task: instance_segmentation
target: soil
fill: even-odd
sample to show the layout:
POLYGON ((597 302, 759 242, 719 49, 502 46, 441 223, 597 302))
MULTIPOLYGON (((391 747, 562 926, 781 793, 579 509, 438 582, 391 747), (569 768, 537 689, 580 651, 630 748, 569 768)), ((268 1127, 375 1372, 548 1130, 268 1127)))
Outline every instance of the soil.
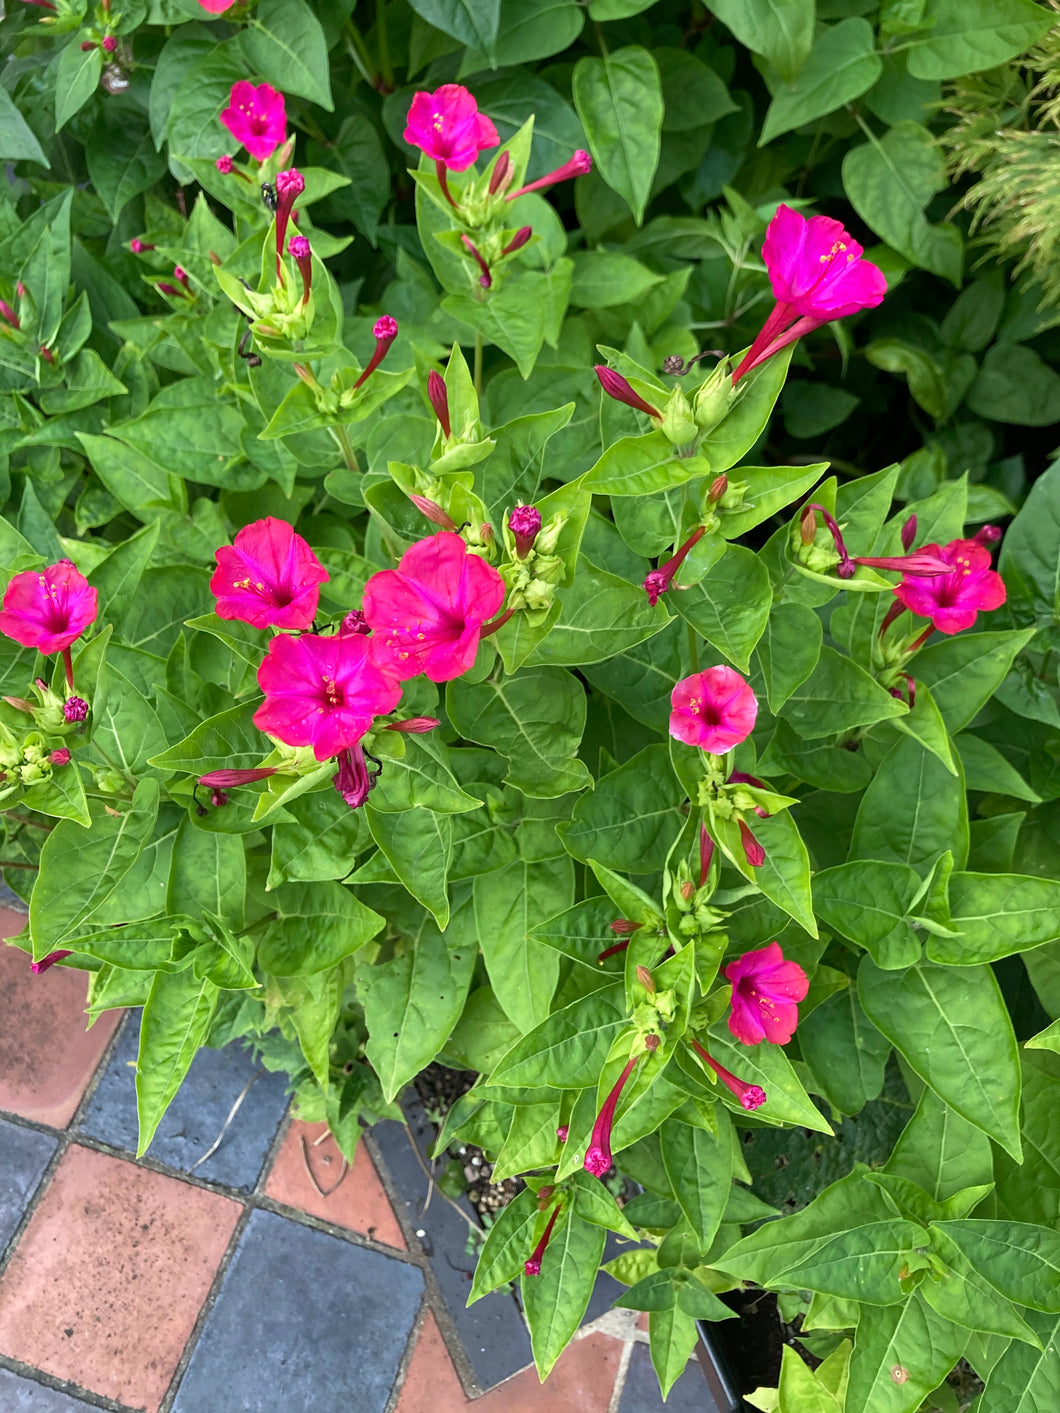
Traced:
MULTIPOLYGON (((467 1197, 483 1225, 488 1226, 523 1187, 521 1179, 510 1178, 500 1183, 492 1183, 492 1164, 480 1148, 470 1144, 457 1144, 448 1151, 462 1167, 467 1197)), ((437 1063, 431 1063, 414 1081, 416 1090, 432 1122, 439 1130, 452 1105, 472 1087, 477 1077, 475 1071, 461 1071, 449 1069, 437 1063)))

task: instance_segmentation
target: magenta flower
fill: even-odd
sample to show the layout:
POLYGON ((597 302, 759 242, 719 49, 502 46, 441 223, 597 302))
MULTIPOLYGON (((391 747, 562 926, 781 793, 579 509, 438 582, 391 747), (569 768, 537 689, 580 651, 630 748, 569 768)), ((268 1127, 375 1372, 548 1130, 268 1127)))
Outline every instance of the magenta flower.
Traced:
POLYGON ((243 145, 251 156, 259 161, 266 161, 286 139, 287 133, 284 95, 266 83, 256 86, 246 80, 240 80, 232 85, 228 107, 220 114, 220 120, 236 140, 243 145))
POLYGON ((535 507, 527 505, 516 505, 509 514, 508 526, 516 542, 516 555, 520 560, 525 559, 533 546, 542 524, 542 518, 539 510, 535 507))
POLYGON ((526 1261, 524 1267, 527 1276, 536 1276, 540 1274, 543 1255, 550 1239, 556 1222, 563 1205, 560 1202, 555 1205, 544 1231, 532 1254, 526 1261))
POLYGON ((363 749, 358 743, 339 752, 338 759, 338 769, 332 781, 333 786, 350 808, 358 808, 364 804, 376 782, 378 771, 374 775, 369 775, 363 749))
POLYGON ((446 440, 451 436, 451 426, 447 388, 443 378, 437 371, 431 370, 428 376, 428 397, 446 440))
POLYGON ((369 641, 361 636, 329 637, 306 634, 296 637, 280 635, 271 639, 267 655, 258 670, 258 681, 265 695, 265 703, 254 713, 254 723, 263 731, 290 746, 311 746, 317 760, 325 760, 358 743, 372 725, 373 717, 391 712, 401 698, 400 683, 370 660, 369 641))
POLYGON ((524 194, 542 189, 563 181, 587 174, 592 170, 592 158, 585 150, 577 149, 565 164, 535 181, 507 194, 506 199, 513 200, 524 194))
POLYGON ((768 228, 762 252, 777 303, 733 377, 733 383, 781 349, 825 323, 880 304, 886 292, 886 281, 881 269, 863 259, 863 248, 851 237, 840 222, 819 215, 806 219, 782 203, 768 228))
POLYGON ((275 181, 276 202, 275 224, 277 279, 282 281, 282 256, 288 223, 291 219, 296 200, 305 191, 305 181, 302 173, 294 168, 279 172, 275 181))
POLYGON ((924 546, 920 553, 930 553, 952 568, 950 573, 926 578, 906 575, 894 590, 896 598, 912 613, 931 620, 933 627, 946 634, 954 634, 973 625, 978 612, 996 609, 1006 601, 1006 589, 1002 576, 992 569, 990 551, 976 540, 955 540, 944 546, 933 544, 924 546))
POLYGON ((69 647, 97 617, 98 593, 68 559, 60 561, 41 570, 21 572, 13 577, 5 590, 0 615, 0 632, 25 647, 35 647, 43 654, 62 653, 68 686, 74 685, 69 647))
POLYGON ((35 974, 40 974, 47 970, 55 964, 68 956, 72 955, 71 951, 63 950, 57 950, 48 954, 39 961, 31 963, 31 971, 35 974))
POLYGON ((273 767, 244 768, 223 768, 208 773, 198 778, 197 784, 207 787, 234 787, 259 781, 277 773, 277 769, 273 767))
POLYGON ((671 587, 673 579, 687 555, 704 534, 707 527, 700 525, 680 547, 669 561, 648 573, 642 585, 648 596, 650 605, 654 607, 662 593, 667 592, 671 587))
POLYGON ((450 681, 469 669, 474 661, 483 625, 498 611, 505 595, 505 584, 499 573, 479 556, 469 552, 458 534, 443 532, 413 544, 404 554, 397 569, 378 572, 369 579, 363 595, 363 613, 373 632, 371 643, 373 658, 380 667, 402 680, 424 673, 434 682, 450 681))
POLYGON ((359 388, 371 375, 382 361, 398 334, 398 322, 390 315, 384 315, 375 321, 372 332, 377 343, 369 362, 354 384, 354 389, 359 388))
POLYGON ((626 379, 613 370, 603 365, 594 365, 594 369, 603 388, 608 396, 656 419, 661 419, 661 413, 637 394, 626 379))
POLYGON ((744 1110, 753 1111, 767 1102, 766 1092, 759 1086, 747 1083, 739 1079, 713 1058, 700 1043, 693 1039, 691 1043, 693 1049, 738 1100, 744 1110))
POLYGON ((724 968, 724 975, 732 984, 731 1012, 728 1023, 729 1029, 736 1039, 746 1045, 756 1045, 765 1040, 775 1044, 786 1045, 790 1040, 798 1022, 797 1002, 804 1000, 810 987, 807 976, 800 964, 785 959, 778 943, 774 941, 764 948, 744 954, 724 968))
POLYGON ((682 742, 716 754, 723 754, 746 739, 754 728, 758 708, 756 698, 748 683, 732 668, 720 664, 676 683, 671 695, 670 734, 682 742))
POLYGON ((305 540, 288 523, 270 516, 244 527, 236 534, 233 546, 222 546, 214 553, 218 566, 209 584, 217 600, 216 614, 223 619, 237 619, 257 628, 304 629, 312 623, 318 606, 319 586, 330 578, 305 540))
POLYGON ((235 2, 235 0, 199 0, 201 7, 208 12, 212 14, 221 14, 228 10, 235 2))
POLYGON ((478 111, 476 100, 467 89, 457 84, 444 84, 433 93, 420 91, 414 94, 408 113, 403 137, 406 142, 419 148, 431 159, 448 171, 462 172, 474 163, 481 152, 500 143, 493 121, 478 111))
POLYGON ((595 1121, 583 1162, 584 1169, 592 1175, 602 1178, 612 1166, 612 1157, 610 1141, 617 1106, 621 1093, 637 1062, 646 1053, 657 1048, 659 1043, 658 1035, 645 1036, 646 1049, 630 1058, 604 1102, 595 1121))

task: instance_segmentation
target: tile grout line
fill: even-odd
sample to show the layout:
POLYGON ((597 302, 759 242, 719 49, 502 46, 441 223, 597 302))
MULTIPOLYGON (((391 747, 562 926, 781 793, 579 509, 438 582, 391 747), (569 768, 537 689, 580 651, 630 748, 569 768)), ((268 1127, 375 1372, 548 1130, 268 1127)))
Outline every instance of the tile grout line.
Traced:
MULTIPOLYGON (((361 1135, 392 1209, 408 1244, 410 1253, 416 1252, 420 1255, 416 1263, 424 1274, 426 1305, 434 1315, 443 1341, 466 1397, 471 1400, 486 1392, 479 1385, 470 1361, 428 1258, 414 1226, 404 1210, 405 1203, 377 1145, 371 1137, 370 1130, 361 1135)), ((406 1133, 406 1142, 413 1142, 406 1133)))
POLYGON ((5 1369, 39 1386, 51 1389, 81 1401, 90 1407, 110 1413, 144 1413, 143 1405, 136 1407, 120 1403, 68 1380, 64 1380, 0 1352, 0 1369, 5 1369))
POLYGON ((608 1413, 619 1413, 622 1398, 634 1345, 634 1341, 625 1341, 623 1347, 608 1409, 608 1413))
POLYGON ((393 1413, 401 1396, 410 1368, 425 1327, 428 1315, 432 1313, 427 1293, 426 1287, 395 1374, 393 1385, 382 1413, 393 1413))

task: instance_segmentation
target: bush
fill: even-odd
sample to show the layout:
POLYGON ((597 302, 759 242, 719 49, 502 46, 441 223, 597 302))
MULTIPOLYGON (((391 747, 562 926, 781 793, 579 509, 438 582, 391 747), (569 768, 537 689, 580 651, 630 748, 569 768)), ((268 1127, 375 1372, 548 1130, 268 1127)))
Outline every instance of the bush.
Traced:
POLYGON ((632 0, 393 5, 295 0, 39 0, 8 6, 0 142, 9 177, 0 205, 0 542, 2 553, 0 784, 4 877, 30 904, 24 949, 90 973, 89 1011, 143 1007, 137 1090, 144 1148, 199 1048, 244 1038, 289 1075, 303 1115, 327 1120, 346 1154, 432 1060, 478 1073, 438 1140, 480 1145, 500 1178, 526 1180, 487 1234, 471 1299, 519 1277, 537 1365, 545 1376, 582 1319, 608 1231, 635 1242, 608 1266, 649 1314, 652 1356, 664 1390, 683 1369, 700 1320, 731 1317, 720 1296, 748 1281, 777 1292, 820 1368, 786 1350, 779 1390, 756 1395, 764 1410, 899 1413, 957 1406, 944 1381, 958 1361, 979 1413, 1055 1409, 1060 1207, 1060 877, 1058 627, 1060 464, 1047 464, 1060 408, 1054 161, 1060 80, 1055 6, 1031 0, 632 0))

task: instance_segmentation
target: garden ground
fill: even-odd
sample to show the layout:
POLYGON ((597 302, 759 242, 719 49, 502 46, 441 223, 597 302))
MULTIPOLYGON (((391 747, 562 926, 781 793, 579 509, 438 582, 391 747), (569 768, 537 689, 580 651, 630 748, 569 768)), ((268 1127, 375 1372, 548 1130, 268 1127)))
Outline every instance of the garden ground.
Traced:
MULTIPOLYGON (((411 1145, 414 1135, 425 1149, 431 1127, 412 1110, 409 1130, 394 1122, 376 1126, 348 1171, 323 1127, 291 1119, 283 1076, 260 1071, 242 1048, 201 1052, 144 1159, 134 1162, 136 1015, 107 1014, 89 1033, 84 1030, 85 975, 58 967, 35 977, 23 952, 0 945, 0 1403, 3 1413, 132 1413, 297 1413, 302 1409, 357 1413, 655 1413, 663 1408, 636 1312, 607 1309, 618 1287, 602 1275, 581 1331, 543 1387, 530 1364, 529 1338, 513 1295, 497 1293, 465 1309, 474 1258, 467 1253, 465 1220, 429 1183, 411 1145)), ((713 1405, 699 1367, 693 1362, 670 1394, 667 1413, 712 1413, 713 1405)), ((21 929, 21 916, 0 909, 0 938, 21 929)))

